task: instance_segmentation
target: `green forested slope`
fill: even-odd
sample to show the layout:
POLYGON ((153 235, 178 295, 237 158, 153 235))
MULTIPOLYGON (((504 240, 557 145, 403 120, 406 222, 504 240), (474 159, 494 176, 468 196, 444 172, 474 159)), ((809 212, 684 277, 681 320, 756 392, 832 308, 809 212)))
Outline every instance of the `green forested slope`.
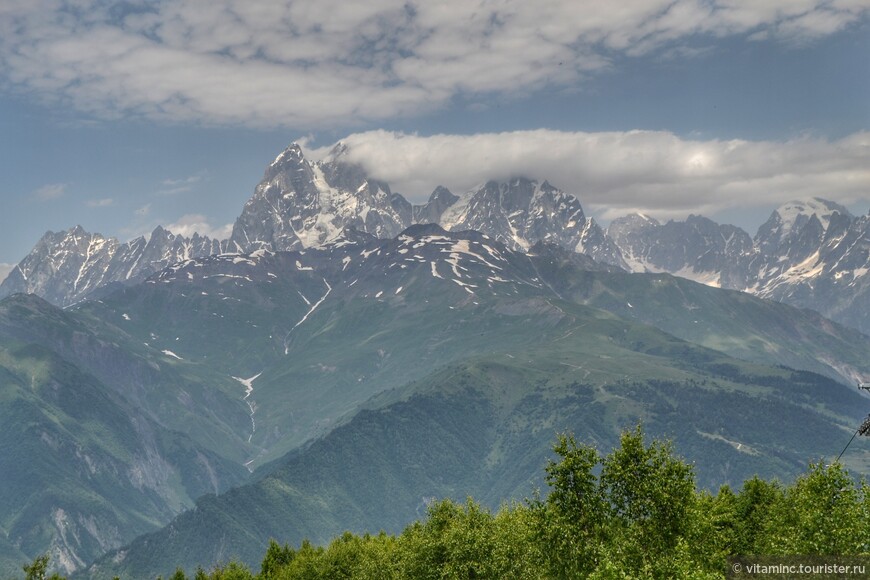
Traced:
MULTIPOLYGON (((18 295, 0 302, 0 521, 0 578, 19 568, 22 557, 32 557, 48 550, 59 569, 69 571, 79 568, 101 554, 142 534, 159 528, 205 493, 222 491, 247 479, 245 469, 221 450, 232 449, 232 441, 223 441, 223 448, 208 444, 216 439, 226 439, 226 423, 214 422, 208 430, 190 413, 186 429, 179 420, 181 405, 157 418, 155 409, 180 392, 193 392, 204 387, 170 368, 151 367, 134 352, 126 351, 40 299, 18 295), (154 382, 138 380, 134 375, 137 368, 149 369, 154 382), (132 371, 125 381, 105 382, 124 370, 132 371)), ((214 392, 207 396, 217 402, 220 397, 214 392)))
POLYGON ((567 300, 605 310, 627 320, 648 324, 688 341, 715 349, 744 360, 781 365, 819 373, 851 385, 870 381, 870 343, 867 336, 853 329, 831 321, 812 311, 799 309, 779 302, 761 299, 746 293, 716 288, 667 274, 635 274, 589 270, 578 266, 576 257, 562 249, 540 244, 533 251, 532 260, 555 293, 567 300))
MULTIPOLYGON (((532 493, 554 433, 568 428, 605 450, 615 445, 620 429, 642 419, 652 434, 672 437, 697 468, 698 484, 711 489, 757 474, 792 478, 809 458, 831 454, 859 420, 864 400, 853 389, 816 375, 765 365, 786 363, 845 380, 863 376, 870 360, 870 341, 808 313, 668 277, 590 271, 563 254, 517 254, 474 232, 450 233, 428 226, 409 230, 395 240, 340 244, 320 251, 217 256, 176 265, 147 281, 62 312, 33 297, 11 297, 0 306, 0 333, 17 346, 39 347, 93 379, 132 422, 137 445, 147 444, 162 459, 126 463, 143 482, 155 478, 180 494, 162 506, 175 513, 202 492, 220 492, 239 479, 243 464, 255 469, 254 484, 205 499, 166 530, 101 559, 98 569, 166 573, 168 564, 213 563, 237 555, 252 563, 269 535, 296 542, 307 536, 323 542, 345 528, 397 530, 420 514, 427 498, 473 496, 488 506, 532 493)), ((863 469, 869 456, 850 454, 850 467, 863 469)), ((137 501, 110 500, 119 509, 139 510, 137 501)), ((88 470, 79 470, 76 485, 90 485, 88 470)), ((3 442, 16 452, 15 433, 8 432, 3 442)), ((46 465, 45 479, 67 465, 46 465)), ((20 534, 8 538, 14 550, 23 544, 20 534)), ((27 369, 18 380, 25 385, 35 374, 27 369)), ((95 556, 115 547, 116 543, 87 552, 95 556)), ((41 513, 54 513, 50 502, 41 513)))
MULTIPOLYGON (((595 446, 577 442, 573 435, 559 434, 544 470, 547 488, 542 498, 535 497, 491 511, 474 500, 430 500, 424 515, 395 535, 342 533, 321 547, 306 540, 290 545, 271 540, 261 546, 261 558, 253 567, 258 580, 325 579, 392 579, 487 578, 495 579, 578 578, 721 578, 750 573, 749 564, 784 564, 864 566, 858 574, 851 568, 843 577, 864 577, 870 552, 870 488, 863 480, 859 485, 840 463, 812 463, 789 485, 753 477, 734 488, 725 485, 713 493, 697 489, 693 466, 678 456, 670 442, 646 441, 641 427, 621 433, 617 447, 603 456, 595 446), (791 560, 773 559, 792 555, 791 560)), ((199 580, 249 580, 255 577, 248 565, 235 560, 208 569, 174 567, 173 580, 195 577, 199 580)), ((26 569, 29 579, 36 578, 47 562, 39 559, 26 569)), ((795 577, 788 572, 768 575, 777 578, 795 577)), ((834 577, 824 572, 807 577, 834 577)))
MULTIPOLYGON (((397 531, 422 514, 428 500, 445 496, 461 502, 467 494, 493 508, 509 498, 529 497, 542 484, 541 475, 554 434, 567 429, 604 450, 617 445, 620 429, 641 419, 651 434, 672 436, 695 467, 700 485, 715 490, 722 482, 736 485, 755 474, 791 479, 805 467, 807 458, 828 456, 839 451, 861 418, 863 397, 822 376, 744 363, 675 339, 649 328, 606 319, 596 322, 585 320, 584 331, 519 351, 476 357, 433 373, 425 379, 375 397, 364 410, 320 440, 274 464, 258 482, 203 501, 160 532, 144 536, 123 549, 104 558, 87 572, 93 576, 142 578, 169 573, 178 565, 191 569, 236 559, 255 566, 269 537, 296 544, 306 537, 319 544, 346 529, 356 532, 397 531), (607 327, 606 337, 598 334, 600 323, 607 327), (613 324, 622 325, 623 332, 614 332, 613 324)), ((852 464, 866 469, 866 456, 855 453, 849 457, 852 464)))

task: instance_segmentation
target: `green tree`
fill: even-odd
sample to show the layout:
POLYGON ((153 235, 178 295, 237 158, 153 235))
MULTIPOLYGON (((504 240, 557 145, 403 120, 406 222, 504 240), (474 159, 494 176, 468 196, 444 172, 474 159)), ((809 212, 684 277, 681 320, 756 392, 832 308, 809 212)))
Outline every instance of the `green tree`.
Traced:
POLYGON ((47 555, 37 556, 29 565, 26 564, 22 566, 26 580, 45 580, 49 561, 49 556, 47 555))
POLYGON ((671 443, 654 440, 646 446, 642 429, 639 425, 634 430, 622 432, 619 446, 603 460, 600 484, 609 506, 610 515, 609 520, 610 536, 607 540, 612 549, 618 546, 618 558, 629 575, 668 577, 669 562, 695 526, 695 481, 692 467, 674 456, 671 443))
POLYGON ((249 569, 243 564, 236 561, 232 561, 223 566, 219 566, 213 569, 210 575, 211 580, 253 580, 253 576, 249 569))
POLYGON ((270 580, 277 577, 280 570, 288 566, 293 560, 295 556, 295 550, 287 544, 283 546, 273 539, 271 539, 267 550, 261 564, 260 577, 266 580, 270 580))
POLYGON ((867 525, 866 498, 866 485, 858 486, 839 462, 826 467, 823 463, 810 464, 807 474, 798 477, 794 484, 786 489, 782 501, 778 502, 766 527, 766 552, 778 554, 826 554, 849 555, 866 553, 870 542, 870 529, 867 525))
POLYGON ((26 580, 54 580, 65 580, 65 578, 61 576, 56 572, 47 577, 48 568, 50 560, 50 557, 46 554, 35 558, 30 564, 26 564, 22 566, 26 580))
POLYGON ((541 578, 545 575, 541 565, 543 559, 539 544, 535 540, 536 534, 535 525, 536 519, 533 510, 522 504, 513 504, 502 507, 495 516, 494 523, 495 529, 491 551, 492 565, 498 578, 515 579, 541 578))
POLYGON ((734 515, 735 525, 733 542, 730 547, 732 554, 762 554, 769 546, 767 531, 771 529, 771 516, 777 511, 777 507, 784 499, 784 489, 777 481, 771 482, 759 478, 756 476, 744 482, 741 490, 734 501, 734 515))
POLYGON ((416 522, 404 530, 399 540, 401 576, 422 579, 434 579, 442 577, 442 572, 447 565, 451 555, 445 541, 449 529, 460 516, 462 508, 448 498, 434 503, 428 507, 426 521, 416 522))
POLYGON ((495 515, 469 498, 463 506, 447 499, 430 505, 427 520, 410 525, 399 537, 397 559, 397 578, 534 578, 540 576, 539 561, 533 557, 536 547, 533 531, 533 518, 530 510, 522 506, 504 507, 495 515))
POLYGON ((564 578, 587 576, 599 563, 602 543, 607 537, 605 503, 598 480, 592 471, 600 461, 599 453, 592 447, 578 444, 571 434, 560 434, 553 450, 560 457, 560 461, 550 461, 546 468, 546 480, 551 490, 545 502, 533 502, 532 506, 536 515, 537 540, 541 543, 540 553, 550 576, 564 578))
POLYGON ((308 579, 326 578, 324 571, 324 561, 323 557, 326 550, 322 547, 314 547, 307 538, 301 543, 292 560, 286 565, 278 570, 273 577, 281 579, 303 578, 308 579))

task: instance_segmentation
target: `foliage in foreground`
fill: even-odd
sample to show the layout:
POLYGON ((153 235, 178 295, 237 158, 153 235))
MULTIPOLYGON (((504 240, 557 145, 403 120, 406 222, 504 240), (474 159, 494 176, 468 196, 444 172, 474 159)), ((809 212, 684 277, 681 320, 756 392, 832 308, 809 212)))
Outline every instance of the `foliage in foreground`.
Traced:
MULTIPOLYGON (((696 490, 693 467, 674 455, 671 445, 657 440, 647 444, 640 427, 622 434, 619 447, 603 458, 593 447, 576 443, 572 435, 560 435, 554 449, 560 460, 548 463, 545 476, 551 489, 546 498, 508 505, 493 513, 469 498, 463 505, 447 499, 430 504, 427 519, 410 524, 399 536, 344 533, 325 547, 316 547, 305 541, 297 548, 271 541, 257 576, 237 561, 193 574, 196 580, 300 579, 481 578, 723 578, 729 554, 802 554, 870 555, 870 490, 864 481, 857 485, 840 464, 812 464, 791 486, 754 478, 746 481, 737 493, 725 486, 715 495, 696 490)), ((25 569, 27 580, 44 580, 47 561, 39 559, 25 569)), ((180 568, 170 578, 177 580, 188 578, 180 568)))

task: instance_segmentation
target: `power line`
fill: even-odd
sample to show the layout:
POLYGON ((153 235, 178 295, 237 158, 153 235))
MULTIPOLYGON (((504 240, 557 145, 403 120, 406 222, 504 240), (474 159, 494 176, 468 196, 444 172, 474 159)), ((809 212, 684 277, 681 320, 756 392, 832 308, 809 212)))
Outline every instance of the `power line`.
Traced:
POLYGON ((857 429, 849 441, 841 452, 837 457, 836 462, 839 462, 840 459, 857 435, 861 435, 863 436, 870 435, 870 415, 868 415, 857 429))

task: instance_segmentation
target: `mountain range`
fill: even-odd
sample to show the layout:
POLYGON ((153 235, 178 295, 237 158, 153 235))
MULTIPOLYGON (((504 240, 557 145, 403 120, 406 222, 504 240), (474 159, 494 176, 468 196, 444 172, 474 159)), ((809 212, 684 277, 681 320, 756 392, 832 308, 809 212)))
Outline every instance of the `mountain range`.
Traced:
POLYGON ((491 181, 458 195, 438 186, 424 205, 413 205, 382 181, 368 177, 362 167, 346 161, 347 149, 339 144, 323 161, 309 162, 295 143, 282 152, 270 165, 236 221, 229 240, 214 240, 195 234, 191 238, 175 235, 158 226, 150 236, 123 243, 75 227, 65 232, 48 232, 0 285, 0 297, 19 292, 34 293, 62 307, 73 304, 106 286, 135 283, 167 266, 183 260, 225 252, 282 251, 321 247, 349 228, 381 238, 392 238, 414 223, 436 223, 448 231, 477 230, 513 249, 527 250, 537 242, 550 242, 629 272, 665 272, 713 286, 737 290, 815 310, 836 321, 870 333, 868 278, 864 275, 870 271, 870 216, 854 217, 841 205, 818 198, 787 203, 773 212, 754 237, 735 226, 718 224, 701 216, 663 223, 638 213, 614 220, 606 230, 585 215, 578 198, 547 183, 520 177, 503 182, 491 181))
MULTIPOLYGON (((695 465, 700 482, 711 488, 758 474, 790 479, 806 458, 830 453, 831 442, 846 439, 866 400, 842 382, 869 376, 870 341, 860 333, 822 319, 814 313, 664 275, 632 274, 594 267, 561 247, 543 243, 521 253, 477 232, 447 232, 436 225, 417 225, 391 240, 342 240, 321 249, 196 259, 157 274, 145 282, 75 308, 89 317, 124 321, 128 332, 162 348, 171 346, 177 357, 230 373, 244 371, 253 404, 253 481, 220 496, 208 496, 163 528, 103 557, 87 571, 93 577, 147 577, 239 557, 253 566, 269 537, 296 543, 306 537, 321 543, 342 530, 397 530, 424 511, 427 498, 472 494, 489 505, 531 495, 555 432, 570 430, 606 449, 616 441, 620 427, 640 420, 654 433, 670 436, 695 465), (793 368, 811 368, 841 381, 783 367, 787 362, 793 368)), ((866 455, 851 457, 863 469, 866 455)))
POLYGON ((326 160, 313 163, 305 159, 300 146, 292 144, 272 162, 234 225, 230 239, 220 241, 197 235, 187 239, 157 227, 147 240, 143 236, 123 245, 114 239, 87 233, 79 227, 60 233, 47 232, 25 259, 14 268, 0 286, 0 298, 17 292, 34 293, 62 307, 74 304, 105 285, 134 283, 171 264, 187 259, 227 252, 247 253, 260 249, 283 251, 320 247, 339 236, 347 228, 382 238, 393 238, 413 223, 436 223, 451 231, 471 229, 480 231, 514 249, 527 249, 539 241, 556 243, 585 254, 599 261, 624 266, 618 250, 594 220, 586 217, 578 200, 548 184, 520 178, 504 183, 489 182, 458 197, 441 186, 435 189, 426 204, 414 206, 383 182, 366 177, 362 167, 342 161, 347 150, 337 146, 326 160))
POLYGON ((738 290, 800 307, 813 309, 832 319, 852 326, 866 333, 870 331, 867 286, 870 280, 866 275, 870 270, 870 216, 855 217, 845 208, 835 203, 818 198, 790 202, 778 208, 760 228, 754 238, 734 226, 718 224, 702 216, 691 216, 684 222, 660 223, 648 217, 636 214, 613 220, 606 233, 617 244, 631 271, 666 272, 714 286, 738 290))
MULTIPOLYGON (((641 421, 651 434, 670 437, 695 466, 700 484, 713 488, 754 476, 791 478, 812 458, 838 452, 864 414, 867 400, 853 386, 870 380, 870 338, 862 334, 866 220, 822 199, 785 205, 755 235, 699 217, 663 224, 639 214, 613 221, 606 231, 585 215, 577 198, 543 182, 522 178, 486 183, 458 196, 439 186, 424 205, 413 205, 345 159, 347 151, 339 146, 324 161, 311 163, 292 145, 272 162, 226 240, 179 236, 162 229, 126 244, 77 228, 45 236, 0 287, 0 476, 6 493, 0 506, 0 576, 14 574, 23 562, 49 551, 58 570, 93 577, 147 578, 239 557, 253 566, 269 537, 296 543, 307 537, 319 543, 344 530, 397 530, 422 513, 430 498, 475 496, 489 505, 532 495, 556 432, 569 431, 604 449, 613 446, 621 429, 641 421), (828 299, 844 325, 823 317, 813 301, 828 299)), ((844 459, 860 472, 870 465, 870 453, 858 450, 844 459)))
POLYGON ((170 562, 208 565, 233 556, 255 557, 264 534, 295 541, 304 536, 322 540, 342 529, 397 529, 421 510, 426 498, 471 493, 493 504, 531 492, 554 433, 568 429, 608 446, 627 423, 642 419, 653 432, 672 436, 698 465, 699 480, 711 487, 756 473, 787 478, 801 469, 802 458, 826 453, 857 420, 863 398, 842 383, 870 379, 870 339, 805 310, 660 274, 632 274, 601 265, 581 254, 544 242, 521 253, 477 232, 448 232, 433 224, 412 226, 389 241, 351 230, 319 249, 215 255, 180 262, 145 279, 63 310, 33 295, 17 294, 0 302, 5 396, 8 427, 0 459, 23 492, 0 513, 11 556, 6 569, 47 547, 69 572, 113 550, 91 573, 143 577, 166 573, 170 562), (119 548, 194 505, 173 524, 175 532, 119 548), (35 480, 44 491, 33 504, 25 500, 35 480), (245 481, 250 486, 197 501, 245 481), (394 489, 388 508, 383 508, 382 489, 394 489), (409 464, 427 467, 409 480, 409 464), (783 415, 775 428, 763 417, 783 415), (362 462, 351 469, 347 453, 362 462))

